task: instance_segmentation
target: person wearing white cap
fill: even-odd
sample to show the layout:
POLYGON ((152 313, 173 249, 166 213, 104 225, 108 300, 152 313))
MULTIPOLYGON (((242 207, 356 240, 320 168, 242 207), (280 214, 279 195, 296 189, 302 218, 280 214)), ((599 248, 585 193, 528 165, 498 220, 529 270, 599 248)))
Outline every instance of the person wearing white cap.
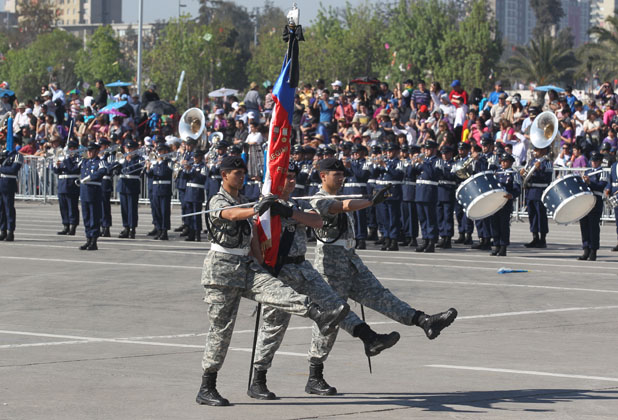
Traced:
POLYGON ((18 104, 18 109, 13 121, 13 132, 16 133, 20 131, 22 126, 29 126, 30 121, 27 113, 26 112, 26 104, 22 102, 18 104))
POLYGON ((48 106, 47 107, 47 115, 52 115, 55 119, 55 113, 56 107, 55 103, 51 100, 52 96, 51 93, 47 90, 43 92, 42 97, 44 101, 44 105, 48 106))

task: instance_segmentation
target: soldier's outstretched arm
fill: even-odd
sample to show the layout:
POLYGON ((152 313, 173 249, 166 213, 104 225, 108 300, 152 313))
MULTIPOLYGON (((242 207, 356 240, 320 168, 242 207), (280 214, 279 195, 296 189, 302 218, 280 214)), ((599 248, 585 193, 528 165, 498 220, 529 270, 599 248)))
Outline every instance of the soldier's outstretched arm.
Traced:
POLYGON ((250 208, 235 208, 225 209, 221 211, 221 218, 232 221, 236 221, 245 220, 253 217, 257 213, 253 208, 249 207, 250 208))
POLYGON ((372 201, 364 199, 350 199, 346 200, 340 201, 335 201, 330 205, 329 210, 329 214, 336 214, 344 212, 350 212, 364 209, 372 206, 373 205, 372 201))
POLYGON ((315 212, 305 212, 297 210, 293 210, 293 213, 291 218, 299 223, 311 228, 318 229, 323 227, 323 221, 321 216, 315 212))

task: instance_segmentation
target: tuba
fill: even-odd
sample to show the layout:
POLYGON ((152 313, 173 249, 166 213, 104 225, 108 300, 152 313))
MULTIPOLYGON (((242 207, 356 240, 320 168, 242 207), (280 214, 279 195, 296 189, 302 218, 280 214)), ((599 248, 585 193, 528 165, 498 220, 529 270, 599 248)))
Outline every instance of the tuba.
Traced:
POLYGON ((459 160, 452 166, 451 173, 454 173, 459 179, 464 180, 469 178, 472 174, 472 169, 471 165, 472 165, 474 161, 474 157, 470 157, 465 160, 459 160))
POLYGON ((180 120, 178 129, 180 138, 183 140, 191 139, 195 140, 199 140, 203 133, 204 132, 206 119, 204 113, 198 108, 193 107, 185 111, 180 120))
MULTIPOLYGON (((550 111, 545 111, 538 115, 533 122, 530 128, 530 141, 535 148, 542 149, 548 148, 558 135, 558 120, 554 113, 550 111)), ((527 187, 529 181, 536 169, 534 165, 529 165, 522 174, 523 186, 527 187)), ((546 160, 545 155, 542 160, 546 160)))

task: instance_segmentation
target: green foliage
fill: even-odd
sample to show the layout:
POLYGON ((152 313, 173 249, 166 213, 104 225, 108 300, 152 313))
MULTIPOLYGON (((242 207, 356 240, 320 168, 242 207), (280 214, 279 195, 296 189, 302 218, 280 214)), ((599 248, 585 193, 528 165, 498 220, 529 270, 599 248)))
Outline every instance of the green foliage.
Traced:
POLYGON ((77 59, 77 52, 81 49, 82 45, 80 40, 64 31, 54 30, 53 32, 39 35, 28 47, 20 49, 13 49, 7 52, 5 62, 0 68, 0 79, 9 81, 12 89, 16 91, 17 96, 23 98, 31 98, 41 94, 40 87, 45 86, 52 82, 56 82, 63 90, 69 90, 75 87, 77 81, 75 73, 75 67, 77 59))
POLYGON ((18 0, 17 7, 20 17, 18 25, 21 34, 20 41, 23 46, 27 45, 35 39, 39 34, 51 32, 57 20, 58 14, 57 10, 50 3, 42 1, 18 0))
POLYGON ((552 26, 556 28, 564 14, 561 0, 530 0, 530 6, 534 11, 536 19, 536 25, 533 31, 533 36, 537 38, 544 34, 550 34, 552 26))
POLYGON ((556 37, 552 37, 548 34, 544 34, 537 38, 531 40, 529 46, 519 46, 515 47, 515 54, 508 60, 508 64, 513 74, 529 82, 535 82, 541 85, 567 83, 572 83, 572 79, 578 63, 577 59, 572 48, 572 38, 568 29, 563 31, 556 37))
POLYGON ((86 44, 86 49, 79 51, 77 63, 75 67, 78 79, 93 85, 95 81, 100 79, 107 83, 128 78, 130 72, 122 68, 121 63, 123 57, 120 48, 120 42, 115 38, 113 30, 110 26, 101 26, 95 31, 86 44))
POLYGON ((577 51, 577 55, 582 65, 578 70, 578 75, 591 78, 594 73, 598 74, 602 80, 608 80, 615 74, 615 70, 618 64, 618 16, 612 15, 607 17, 604 26, 595 26, 590 31, 591 36, 595 38, 598 42, 584 45, 577 51))

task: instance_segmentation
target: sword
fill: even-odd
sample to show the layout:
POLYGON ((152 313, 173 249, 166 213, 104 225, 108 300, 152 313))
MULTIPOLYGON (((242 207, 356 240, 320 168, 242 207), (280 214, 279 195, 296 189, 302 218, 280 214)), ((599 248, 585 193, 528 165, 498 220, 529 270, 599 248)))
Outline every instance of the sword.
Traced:
MULTIPOLYGON (((369 371, 371 375, 372 373, 372 366, 370 356, 367 356, 369 371)), ((365 316, 364 307, 361 303, 361 313, 362 321, 365 322, 365 316)))

